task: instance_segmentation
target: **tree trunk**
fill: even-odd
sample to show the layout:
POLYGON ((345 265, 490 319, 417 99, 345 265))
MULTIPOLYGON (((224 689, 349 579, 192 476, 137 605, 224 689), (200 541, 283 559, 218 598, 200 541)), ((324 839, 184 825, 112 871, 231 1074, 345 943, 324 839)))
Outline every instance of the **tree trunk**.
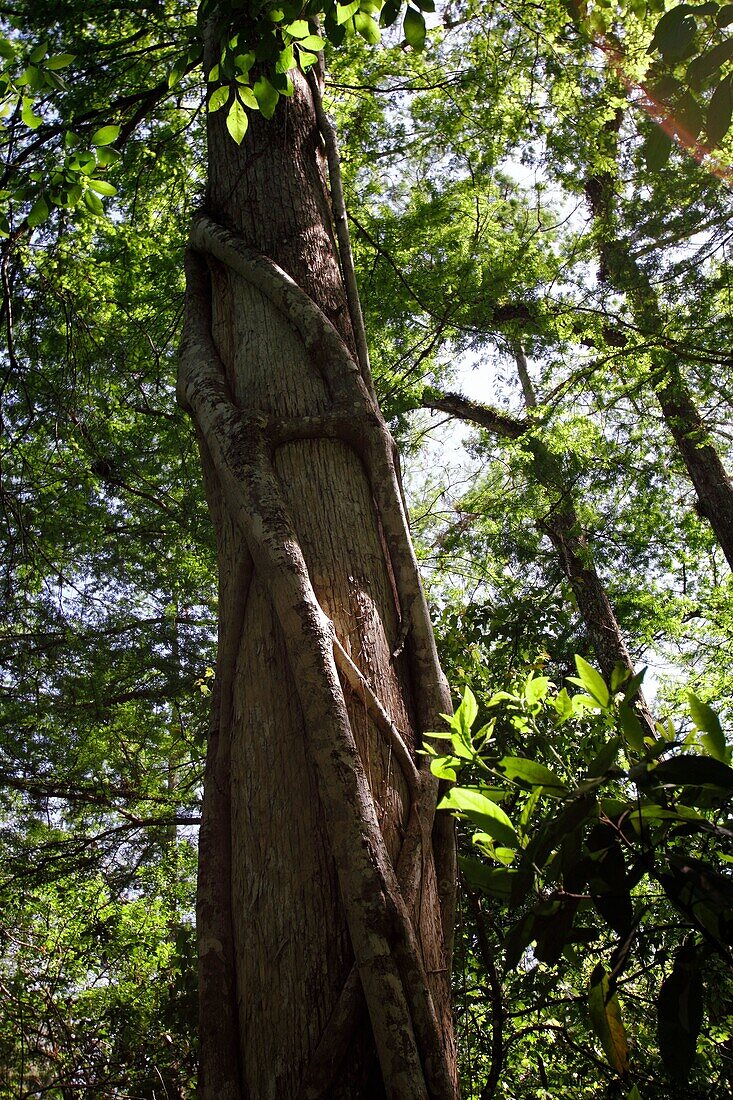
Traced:
MULTIPOLYGON (((684 378, 680 352, 667 348, 664 322, 657 293, 649 277, 632 252, 627 241, 621 238, 616 227, 614 182, 610 173, 604 172, 585 180, 585 194, 598 229, 598 249, 600 261, 600 277, 608 280, 614 288, 627 295, 638 330, 658 346, 649 349, 653 368, 652 383, 666 424, 673 438, 696 492, 698 513, 710 523, 729 565, 733 570, 733 485, 716 449, 708 440, 708 432, 684 378)), ((615 121, 608 134, 615 147, 618 125, 615 121)))
POLYGON ((200 1096, 206 1100, 285 1100, 292 1097, 456 1097, 457 1085, 449 999, 450 935, 455 878, 453 837, 447 814, 433 818, 438 784, 414 755, 423 734, 451 704, 437 658, 401 503, 390 438, 358 367, 336 246, 311 88, 298 74, 293 98, 281 102, 271 122, 253 116, 241 148, 226 133, 223 112, 209 116, 209 182, 205 213, 194 221, 187 263, 187 309, 178 395, 193 414, 201 446, 207 494, 217 537, 220 581, 219 657, 205 780, 198 904, 201 1058, 200 1096))
MULTIPOLYGON (((580 615, 604 677, 609 685, 616 665, 621 665, 630 676, 634 676, 634 666, 604 584, 596 569, 592 549, 583 532, 576 510, 571 487, 563 472, 561 460, 530 434, 531 423, 511 417, 459 395, 428 391, 423 399, 424 407, 442 411, 479 426, 500 437, 519 440, 531 456, 535 479, 549 494, 551 505, 546 514, 535 523, 538 529, 549 538, 556 552, 560 566, 570 585, 580 615)), ((524 353, 519 349, 515 352, 526 404, 533 407, 536 403, 524 362, 524 353)), ((654 734, 654 721, 643 695, 638 693, 634 704, 647 733, 654 734)))

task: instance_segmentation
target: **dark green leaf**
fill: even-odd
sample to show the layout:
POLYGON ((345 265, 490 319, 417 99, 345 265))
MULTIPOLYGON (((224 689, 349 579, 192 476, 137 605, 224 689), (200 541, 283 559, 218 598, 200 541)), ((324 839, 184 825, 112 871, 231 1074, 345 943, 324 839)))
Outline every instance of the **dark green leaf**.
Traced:
POLYGON ((733 114, 733 86, 731 82, 731 77, 726 77, 714 91, 707 111, 706 126, 707 137, 712 146, 718 145, 725 136, 730 127, 733 114))
POLYGON ((684 946, 678 951, 671 974, 663 982, 658 995, 657 1008, 658 1037, 660 1053, 666 1069, 673 1078, 687 1080, 695 1058, 697 1042, 703 1018, 702 981, 697 954, 693 947, 684 946))
POLYGON ((684 754, 663 762, 648 772, 650 782, 680 786, 712 785, 733 791, 733 769, 717 760, 695 755, 684 754))
POLYGON ((407 41, 410 46, 417 51, 421 51, 424 48, 426 36, 426 29, 424 17, 418 10, 408 5, 405 14, 403 26, 404 34, 407 41))
POLYGON ((697 25, 694 17, 689 14, 691 7, 687 4, 681 4, 664 15, 658 22, 652 42, 649 48, 650 53, 656 48, 668 59, 674 59, 681 58, 689 48, 696 34, 697 25))

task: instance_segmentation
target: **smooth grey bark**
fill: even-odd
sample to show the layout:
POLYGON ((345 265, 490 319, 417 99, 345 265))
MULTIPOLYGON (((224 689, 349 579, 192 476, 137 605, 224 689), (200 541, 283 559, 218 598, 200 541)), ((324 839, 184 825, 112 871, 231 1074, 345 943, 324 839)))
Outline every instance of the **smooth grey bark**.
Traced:
POLYGON ((207 495, 217 535, 220 581, 220 649, 205 781, 198 903, 200 987, 201 1095, 204 1100, 285 1100, 296 1096, 455 1098, 457 1086, 449 994, 449 930, 455 885, 454 840, 446 814, 434 819, 438 783, 414 755, 424 733, 451 704, 438 661, 402 505, 390 438, 358 361, 335 240, 312 90, 298 75, 295 93, 268 122, 254 117, 241 149, 230 140, 222 115, 209 115, 209 183, 205 212, 194 221, 187 264, 187 305, 178 395, 194 419, 202 452, 207 495))

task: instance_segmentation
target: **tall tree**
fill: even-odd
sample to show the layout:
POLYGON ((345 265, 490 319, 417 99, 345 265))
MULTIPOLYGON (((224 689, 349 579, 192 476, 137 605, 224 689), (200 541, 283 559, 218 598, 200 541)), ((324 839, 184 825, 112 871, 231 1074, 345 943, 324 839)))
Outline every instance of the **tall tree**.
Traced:
MULTIPOLYGON (((219 653, 204 788, 198 903, 201 1043, 200 1092, 206 1098, 328 1096, 455 1097, 457 1087, 449 999, 450 951, 455 881, 453 832, 443 814, 434 828, 437 781, 415 755, 424 734, 450 709, 403 510, 394 446, 376 403, 352 295, 346 294, 347 255, 326 184, 324 146, 333 151, 333 137, 320 107, 320 78, 302 73, 324 43, 307 23, 324 6, 292 4, 286 10, 227 2, 203 4, 170 79, 153 84, 135 64, 111 102, 108 91, 125 66, 88 67, 95 108, 85 115, 61 81, 49 126, 23 102, 25 120, 39 131, 16 159, 16 170, 73 123, 64 107, 75 108, 74 128, 88 131, 106 107, 117 119, 91 136, 98 147, 130 136, 200 57, 208 84, 208 183, 204 209, 195 217, 188 248, 186 310, 178 395, 196 423, 219 559, 219 653), (261 112, 248 124, 243 103, 261 112)), ((99 195, 115 190, 96 178, 91 188, 73 181, 82 170, 69 163, 41 195, 16 190, 27 214, 11 235, 34 230, 55 206, 72 209, 81 197, 97 213, 99 195)), ((68 26, 55 26, 56 11, 34 10, 23 31, 40 36, 44 18, 61 66, 89 46, 90 30, 70 4, 68 26)), ((143 3, 127 9, 117 47, 164 66, 171 47, 147 33, 143 3)), ((378 38, 373 4, 338 14, 333 3, 326 10, 336 40, 346 31, 378 38)), ((417 9, 408 9, 408 39, 416 38, 417 9)), ((155 31, 165 33, 169 7, 155 31)))

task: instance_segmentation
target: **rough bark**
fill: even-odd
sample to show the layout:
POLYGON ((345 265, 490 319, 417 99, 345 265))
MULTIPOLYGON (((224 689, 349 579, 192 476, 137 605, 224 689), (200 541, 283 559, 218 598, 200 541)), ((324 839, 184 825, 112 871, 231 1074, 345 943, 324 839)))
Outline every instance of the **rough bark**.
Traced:
POLYGON ((414 755, 422 736, 451 705, 437 657, 400 497, 391 440, 358 363, 335 242, 312 91, 299 76, 294 97, 279 107, 271 123, 254 117, 241 149, 232 142, 219 115, 210 115, 207 211, 194 221, 187 263, 187 307, 178 394, 196 422, 219 554, 220 589, 217 697, 206 769, 198 904, 202 1099, 267 1100, 301 1096, 447 1098, 458 1094, 449 1001, 448 926, 455 883, 452 833, 434 824, 437 783, 414 755))

